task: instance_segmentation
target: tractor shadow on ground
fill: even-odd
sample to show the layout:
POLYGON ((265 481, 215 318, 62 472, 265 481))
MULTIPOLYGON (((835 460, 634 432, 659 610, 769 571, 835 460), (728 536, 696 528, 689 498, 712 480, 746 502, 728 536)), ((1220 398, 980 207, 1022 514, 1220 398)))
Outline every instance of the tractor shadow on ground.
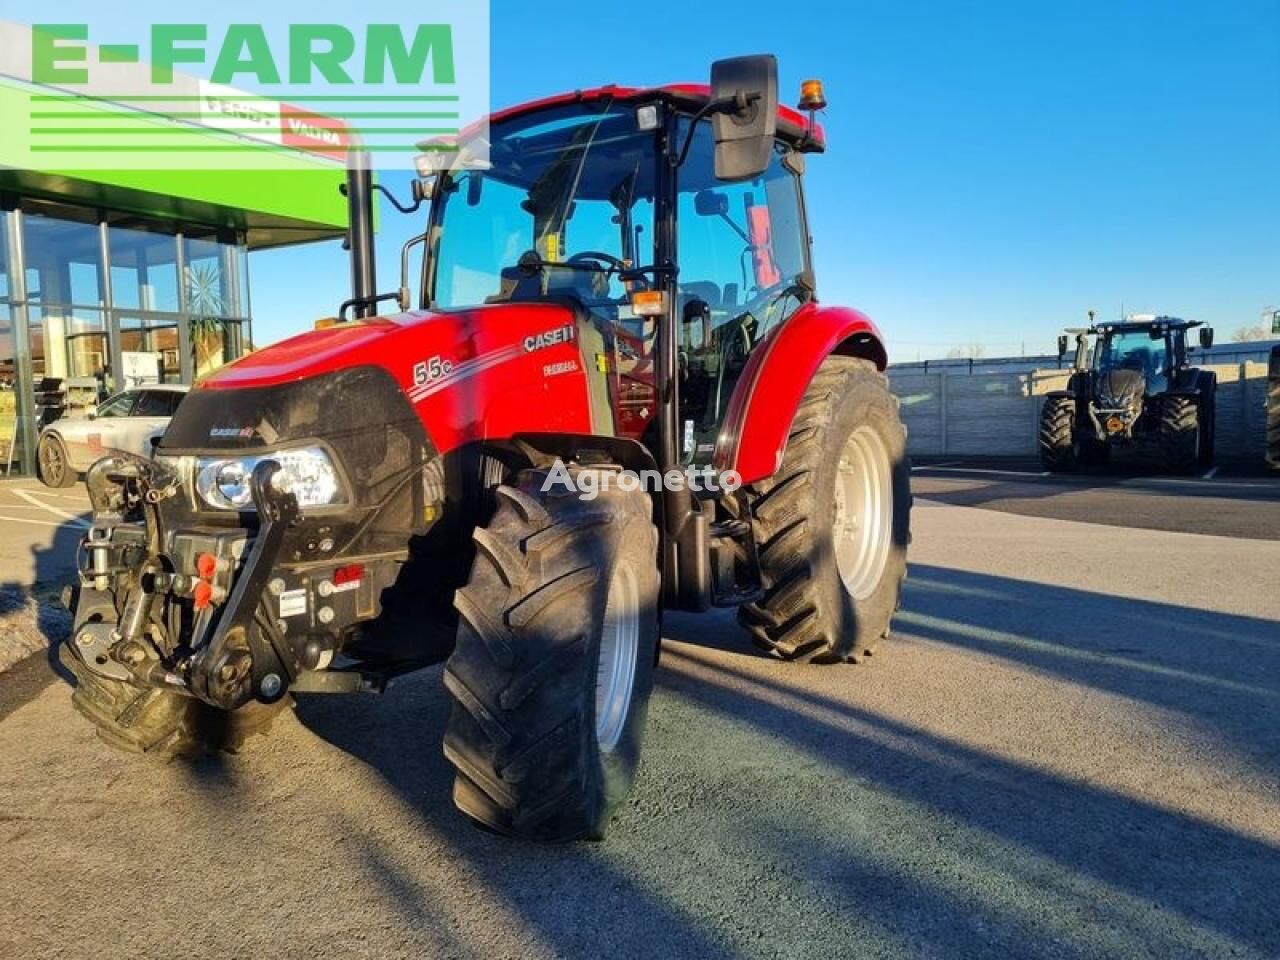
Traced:
MULTIPOLYGON (((924 726, 911 725, 860 704, 853 675, 847 695, 821 689, 814 672, 881 668, 767 665, 727 611, 703 615, 667 615, 663 655, 640 782, 605 843, 539 847, 482 833, 452 809, 452 771, 439 750, 449 706, 436 669, 402 680, 382 700, 302 697, 296 713, 306 728, 375 770, 477 882, 560 956, 737 956, 719 897, 742 887, 744 870, 785 878, 795 900, 757 899, 751 917, 801 955, 852 954, 873 942, 825 940, 808 917, 856 917, 863 936, 875 933, 924 955, 1055 957, 1220 955, 1242 950, 1270 956, 1280 945, 1280 932, 1269 919, 1280 906, 1280 848, 1222 824, 973 747, 924 726)), ((902 632, 957 646, 1181 713, 1223 739, 1251 762, 1275 769, 1280 737, 1273 724, 1280 651, 1271 622, 915 565, 900 622, 902 632), (1247 644, 1259 670, 1247 673, 1204 650, 1224 644, 1247 644), (1086 639, 1078 637, 1086 618, 1110 623, 1086 639)), ((370 837, 351 848, 406 917, 421 917, 431 893, 422 879, 370 837)), ((891 639, 883 668, 894 667, 891 639)))
POLYGON ((1204 937, 1233 955, 1244 944, 1267 956, 1280 946, 1280 935, 1266 905, 1279 906, 1280 848, 1223 826, 994 754, 858 706, 856 697, 838 698, 808 690, 788 666, 768 675, 692 648, 674 651, 659 682, 668 695, 767 741, 781 741, 792 769, 775 771, 798 805, 765 812, 744 829, 763 830, 783 869, 792 869, 812 887, 842 899, 841 908, 872 917, 927 956, 1197 956, 1184 937, 1204 937), (818 780, 805 797, 804 776, 818 780))
MULTIPOLYGON (((694 956, 725 960, 735 955, 709 930, 610 858, 607 844, 578 843, 555 846, 541 846, 495 835, 477 827, 454 808, 451 793, 454 774, 441 749, 450 703, 440 679, 441 668, 436 667, 399 679, 381 698, 313 695, 299 697, 295 715, 307 730, 373 768, 439 839, 449 857, 465 866, 454 875, 469 877, 479 888, 518 915, 540 941, 550 945, 558 956, 694 956), (618 945, 634 945, 637 952, 629 953, 618 945)), ((420 877, 406 870, 370 842, 363 845, 358 855, 405 917, 420 918, 431 902, 420 877)))
POLYGON ((8 595, 11 603, 22 604, 33 598, 37 603, 35 626, 47 645, 46 657, 50 673, 71 685, 74 680, 57 659, 57 645, 68 636, 71 626, 71 615, 62 606, 60 596, 63 586, 75 580, 74 561, 83 532, 81 526, 68 522, 59 525, 48 543, 31 547, 33 582, 12 581, 0 583, 0 594, 8 595), (72 564, 69 572, 68 557, 72 564))
POLYGON ((1180 714, 1222 742, 1225 748, 1273 775, 1280 775, 1280 730, 1274 720, 1280 703, 1280 633, 1274 620, 1215 612, 920 564, 911 565, 896 627, 906 632, 989 656, 1001 657, 1038 671, 1180 714))

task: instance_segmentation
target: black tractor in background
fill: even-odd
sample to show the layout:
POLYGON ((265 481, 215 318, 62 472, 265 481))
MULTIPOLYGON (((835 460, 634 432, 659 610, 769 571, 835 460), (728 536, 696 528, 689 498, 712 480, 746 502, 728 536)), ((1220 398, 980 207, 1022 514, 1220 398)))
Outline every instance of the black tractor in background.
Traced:
POLYGON ((1068 389, 1047 394, 1041 411, 1038 435, 1041 462, 1048 471, 1065 472, 1106 463, 1114 447, 1153 448, 1166 469, 1181 474, 1212 465, 1214 453, 1216 374, 1187 365, 1187 331, 1198 326, 1200 347, 1207 349, 1213 342, 1212 329, 1197 322, 1162 316, 1137 315, 1120 322, 1094 324, 1092 310, 1088 328, 1068 330, 1058 338, 1058 357, 1066 355, 1072 333, 1077 347, 1068 389))

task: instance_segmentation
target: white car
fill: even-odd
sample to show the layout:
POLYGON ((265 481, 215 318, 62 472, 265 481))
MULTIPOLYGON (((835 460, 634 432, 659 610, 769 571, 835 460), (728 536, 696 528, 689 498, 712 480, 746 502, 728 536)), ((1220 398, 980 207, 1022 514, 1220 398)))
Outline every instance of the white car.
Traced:
POLYGON ((86 417, 62 418, 46 426, 41 432, 37 450, 38 475, 44 484, 51 487, 67 487, 75 483, 79 475, 97 460, 108 454, 121 452, 146 457, 152 456, 152 438, 161 436, 189 386, 174 384, 149 384, 121 392, 102 403, 86 417))

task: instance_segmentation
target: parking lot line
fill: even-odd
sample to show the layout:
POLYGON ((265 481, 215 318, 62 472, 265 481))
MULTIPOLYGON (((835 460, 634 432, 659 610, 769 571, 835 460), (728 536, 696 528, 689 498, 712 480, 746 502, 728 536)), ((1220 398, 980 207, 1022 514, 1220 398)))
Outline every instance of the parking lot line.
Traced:
POLYGON ((1201 479, 1207 480, 1211 480, 1218 472, 1220 468, 1215 466, 1202 475, 1201 479))
POLYGON ((41 508, 47 512, 77 526, 87 528, 91 525, 78 516, 55 506, 43 502, 29 492, 21 489, 11 491, 18 497, 37 507, 41 508))
MULTIPOLYGON (((8 522, 28 524, 56 528, 61 528, 67 524, 61 523, 51 521, 21 517, 13 517, 0 515, 0 522, 8 522)), ((77 521, 77 525, 88 526, 82 522, 77 521)))

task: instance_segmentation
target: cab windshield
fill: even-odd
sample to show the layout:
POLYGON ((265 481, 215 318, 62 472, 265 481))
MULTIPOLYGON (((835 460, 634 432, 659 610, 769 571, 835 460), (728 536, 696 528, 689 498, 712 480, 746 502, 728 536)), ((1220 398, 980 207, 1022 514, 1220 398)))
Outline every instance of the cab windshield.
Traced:
POLYGON ((489 170, 453 171, 441 177, 442 198, 433 253, 432 306, 441 310, 506 302, 572 297, 587 305, 621 304, 627 294, 618 272, 653 262, 656 132, 638 130, 635 106, 606 100, 547 110, 492 125, 489 170))
POLYGON ((1165 339, 1152 340, 1147 329, 1123 331, 1117 330, 1106 333, 1097 346, 1094 356, 1094 369, 1100 373, 1115 369, 1131 369, 1143 373, 1147 380, 1151 381, 1162 375, 1168 366, 1165 339))

